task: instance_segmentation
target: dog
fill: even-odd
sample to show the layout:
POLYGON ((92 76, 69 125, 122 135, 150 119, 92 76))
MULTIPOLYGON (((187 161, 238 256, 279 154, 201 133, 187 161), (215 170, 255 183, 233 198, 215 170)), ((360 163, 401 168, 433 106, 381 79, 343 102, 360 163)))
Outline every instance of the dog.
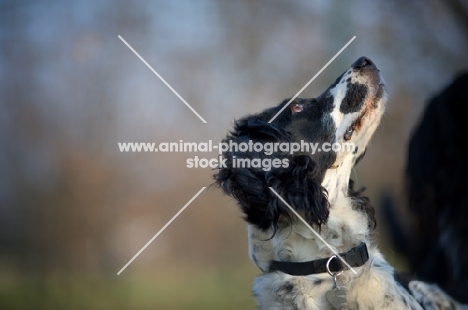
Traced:
MULTIPOLYGON (((374 210, 367 197, 362 196, 362 190, 355 190, 350 175, 353 168, 364 156, 368 143, 379 125, 385 110, 388 97, 384 80, 375 64, 368 57, 360 57, 317 98, 286 100, 274 107, 257 114, 248 115, 235 121, 233 130, 229 132, 223 142, 232 146, 222 153, 226 163, 214 174, 214 184, 236 200, 243 213, 248 227, 249 255, 252 261, 263 273, 254 280, 253 293, 259 309, 265 310, 358 309, 422 309, 421 304, 427 303, 426 289, 433 288, 422 282, 412 282, 418 299, 394 279, 394 269, 385 259, 372 236, 376 225, 374 210), (313 152, 309 149, 305 150, 307 145, 336 145, 340 147, 317 149, 313 152), (257 145, 269 145, 268 152, 254 151, 257 145), (293 152, 283 145, 299 145, 301 149, 293 152)), ((436 286, 433 290, 446 297, 436 286)))
POLYGON ((409 272, 405 277, 421 279, 437 285, 459 302, 468 303, 468 227, 465 222, 468 217, 468 199, 466 193, 467 188, 465 177, 468 173, 468 165, 465 160, 463 144, 466 140, 467 130, 463 123, 464 105, 468 103, 468 71, 464 70, 458 73, 451 81, 428 100, 421 118, 413 129, 408 145, 405 171, 406 199, 408 210, 415 220, 413 225, 407 225, 397 213, 390 198, 383 206, 390 229, 389 234, 400 252, 408 258, 409 272))

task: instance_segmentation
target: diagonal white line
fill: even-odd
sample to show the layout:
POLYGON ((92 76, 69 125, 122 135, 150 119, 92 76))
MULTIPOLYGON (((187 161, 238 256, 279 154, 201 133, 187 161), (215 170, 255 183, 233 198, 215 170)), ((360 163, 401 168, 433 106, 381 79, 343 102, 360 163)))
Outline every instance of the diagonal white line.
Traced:
POLYGON ((160 229, 160 230, 151 240, 147 242, 145 246, 136 254, 134 256, 117 274, 118 276, 124 270, 125 270, 128 265, 141 254, 142 251, 145 250, 148 245, 155 239, 176 219, 196 198, 202 191, 206 189, 206 187, 204 187, 200 189, 200 190, 192 199, 173 216, 164 227, 160 229))
POLYGON ((305 84, 303 88, 301 88, 297 94, 289 100, 289 102, 285 105, 283 107, 277 114, 270 119, 268 123, 270 123, 287 107, 314 79, 320 74, 321 74, 324 69, 341 53, 356 37, 355 35, 350 41, 337 52, 333 58, 331 58, 329 62, 325 64, 319 72, 306 84, 305 84))
POLYGON ((345 261, 333 247, 324 240, 322 236, 315 231, 295 210, 271 187, 268 188, 287 206, 307 227, 316 235, 316 237, 319 239, 340 259, 354 274, 358 273, 345 261))
POLYGON ((185 104, 190 110, 200 118, 202 122, 207 123, 196 111, 196 110, 191 107, 167 82, 143 59, 123 38, 119 35, 118 34, 118 38, 139 58, 167 87, 185 104))

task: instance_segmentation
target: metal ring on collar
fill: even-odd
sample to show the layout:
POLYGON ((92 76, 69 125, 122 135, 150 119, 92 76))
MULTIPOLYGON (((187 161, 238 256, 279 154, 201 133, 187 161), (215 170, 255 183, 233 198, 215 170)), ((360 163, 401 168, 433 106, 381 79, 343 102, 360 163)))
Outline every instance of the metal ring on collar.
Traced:
POLYGON ((333 277, 336 277, 340 275, 344 272, 344 270, 340 270, 340 271, 334 273, 333 271, 332 273, 329 267, 330 262, 335 258, 338 258, 336 257, 338 256, 334 255, 330 257, 327 262, 326 265, 327 272, 333 277))

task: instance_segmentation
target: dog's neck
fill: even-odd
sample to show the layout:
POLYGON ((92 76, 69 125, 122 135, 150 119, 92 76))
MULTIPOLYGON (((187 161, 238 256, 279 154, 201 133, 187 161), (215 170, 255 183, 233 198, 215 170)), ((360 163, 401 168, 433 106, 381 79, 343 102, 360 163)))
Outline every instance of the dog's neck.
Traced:
POLYGON ((348 189, 349 182, 352 168, 352 158, 349 158, 349 160, 345 159, 339 164, 336 166, 340 169, 335 168, 333 169, 328 169, 325 174, 324 178, 322 182, 322 186, 326 189, 330 205, 334 205, 339 199, 347 197, 348 189))
MULTIPOLYGON (((281 216, 276 233, 272 239, 273 230, 263 232, 253 225, 249 225, 249 242, 250 256, 257 266, 264 271, 268 270, 270 260, 289 261, 308 261, 323 258, 333 254, 326 244, 316 239, 312 231, 296 218, 281 216), (293 221, 293 226, 289 220, 293 221)), ((328 169, 322 182, 322 186, 326 189, 330 206, 330 213, 327 224, 320 227, 320 233, 327 243, 333 247, 339 252, 345 252, 362 242, 367 242, 368 230, 367 216, 363 213, 353 210, 351 199, 348 195, 348 189, 353 163, 353 158, 343 158, 338 165, 339 169, 328 169)))
MULTIPOLYGON (((350 156, 342 159, 338 165, 339 169, 328 169, 322 182, 322 186, 326 189, 330 206, 330 212, 327 224, 320 227, 320 233, 327 243, 333 247, 339 252, 345 252, 356 246, 361 242, 367 243, 368 233, 368 225, 366 213, 354 210, 352 204, 352 200, 349 196, 349 187, 350 177, 353 166, 353 158, 350 156)), ((300 244, 301 250, 295 249, 291 251, 295 256, 293 260, 302 261, 311 260, 325 257, 333 254, 326 244, 322 242, 310 242, 316 239, 305 226, 298 222, 291 228, 296 234, 308 241, 300 244)), ((284 230, 288 232, 289 227, 284 230)), ((294 243, 290 242, 291 246, 294 243)))

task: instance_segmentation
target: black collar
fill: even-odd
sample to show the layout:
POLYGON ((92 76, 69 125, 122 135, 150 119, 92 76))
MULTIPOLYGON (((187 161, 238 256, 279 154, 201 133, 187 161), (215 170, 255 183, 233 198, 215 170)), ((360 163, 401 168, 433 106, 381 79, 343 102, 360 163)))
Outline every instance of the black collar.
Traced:
MULTIPOLYGON (((327 263, 330 259, 329 266, 330 272, 338 272, 348 268, 339 258, 331 259, 331 257, 324 258, 305 262, 291 262, 271 261, 269 268, 269 272, 280 271, 290 275, 298 276, 302 276, 327 272, 327 263)), ((351 267, 358 267, 364 265, 369 258, 366 243, 362 243, 345 253, 338 253, 351 267)))

